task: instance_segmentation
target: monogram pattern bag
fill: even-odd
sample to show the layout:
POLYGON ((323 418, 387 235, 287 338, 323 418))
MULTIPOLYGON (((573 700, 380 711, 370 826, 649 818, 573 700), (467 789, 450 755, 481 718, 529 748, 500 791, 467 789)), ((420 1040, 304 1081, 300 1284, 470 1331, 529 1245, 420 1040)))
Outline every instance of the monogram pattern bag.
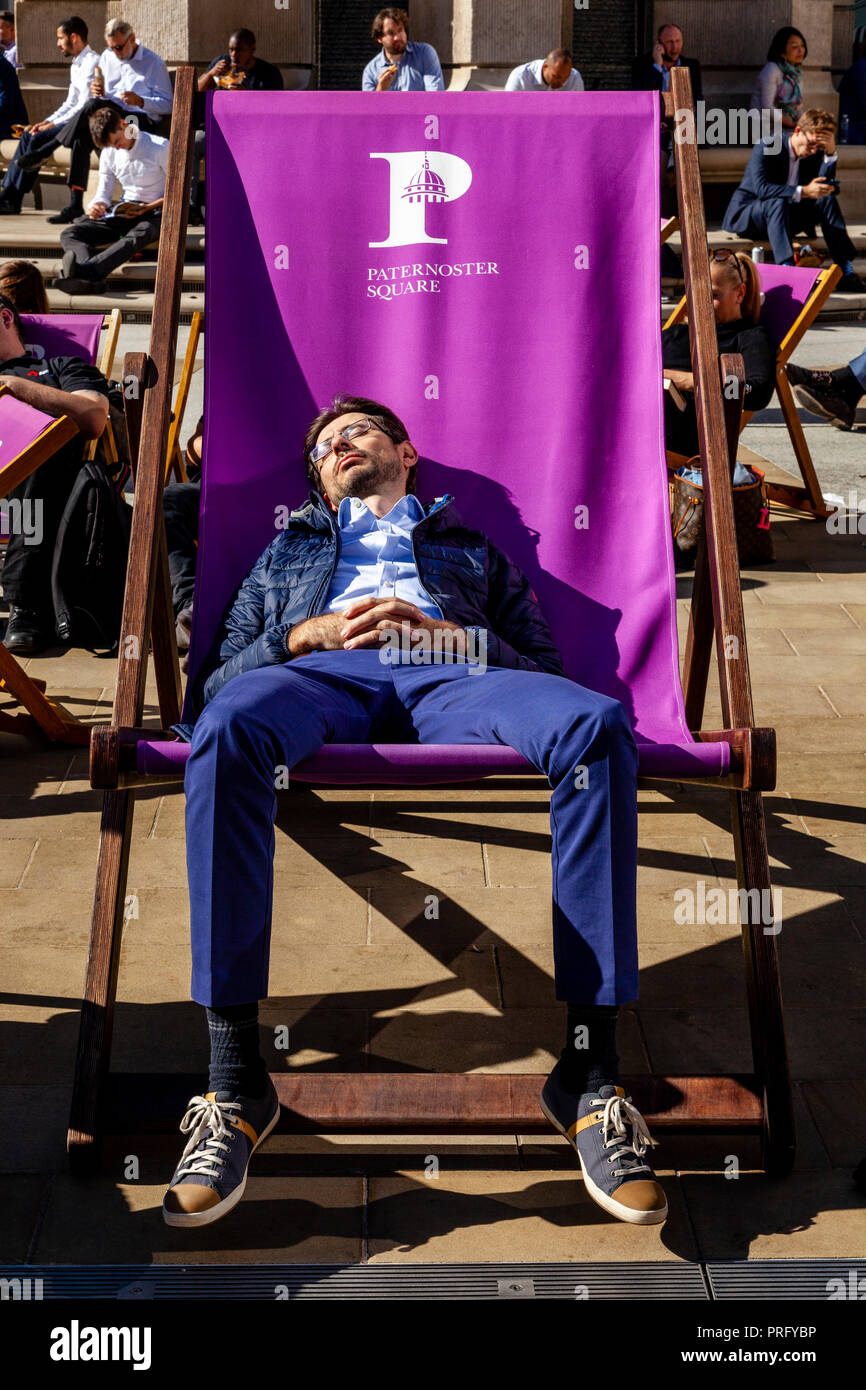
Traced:
MULTIPOLYGON (((775 559, 763 472, 749 465, 757 481, 732 487, 734 518, 740 565, 744 568, 773 562, 775 559)), ((704 526, 704 491, 702 485, 676 475, 671 481, 672 526, 674 543, 682 553, 695 549, 704 526)), ((700 456, 696 456, 687 466, 700 468, 700 456)))

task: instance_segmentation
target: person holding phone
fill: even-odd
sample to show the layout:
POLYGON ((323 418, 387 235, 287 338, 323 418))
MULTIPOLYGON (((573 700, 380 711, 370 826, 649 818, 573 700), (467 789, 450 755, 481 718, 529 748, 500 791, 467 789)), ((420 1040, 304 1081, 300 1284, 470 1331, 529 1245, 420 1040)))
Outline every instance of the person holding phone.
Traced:
POLYGON ((853 269, 854 250, 837 197, 835 135, 836 119, 826 110, 813 108, 803 112, 791 134, 783 133, 779 150, 774 148, 778 136, 762 140, 754 148, 739 188, 734 192, 723 220, 723 229, 751 239, 769 239, 776 265, 796 264, 792 238, 798 231, 814 237, 818 224, 833 260, 840 265, 843 275, 837 286, 837 293, 865 293, 866 285, 853 269))

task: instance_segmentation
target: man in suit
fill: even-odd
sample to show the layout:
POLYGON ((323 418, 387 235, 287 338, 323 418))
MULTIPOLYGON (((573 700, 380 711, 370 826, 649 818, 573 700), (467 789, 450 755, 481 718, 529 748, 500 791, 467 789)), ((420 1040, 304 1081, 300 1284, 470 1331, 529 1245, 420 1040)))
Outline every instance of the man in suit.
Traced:
POLYGON ((666 23, 659 28, 656 42, 650 55, 644 55, 635 59, 632 70, 632 89, 669 91, 671 83, 671 69, 675 66, 688 67, 691 77, 693 99, 695 103, 702 98, 702 84, 700 64, 697 59, 682 57, 683 35, 678 26, 666 23))
POLYGON ((781 150, 773 154, 770 141, 761 141, 754 147, 741 183, 732 196, 723 221, 724 229, 744 236, 769 239, 776 264, 795 265, 792 237, 798 231, 814 237, 818 222, 832 258, 844 271, 836 292, 847 293, 866 293, 866 285, 853 270, 854 249, 835 193, 835 118, 825 110, 811 109, 803 113, 792 133, 783 133, 781 150))

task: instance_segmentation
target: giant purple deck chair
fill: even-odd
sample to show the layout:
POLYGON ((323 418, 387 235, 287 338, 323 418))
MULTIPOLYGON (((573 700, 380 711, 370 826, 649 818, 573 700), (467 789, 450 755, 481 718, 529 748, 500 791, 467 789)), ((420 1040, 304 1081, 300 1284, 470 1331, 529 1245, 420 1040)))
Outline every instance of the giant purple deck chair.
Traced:
MULTIPOLYGON (((683 685, 680 681, 662 421, 658 273, 658 98, 654 93, 578 94, 550 104, 517 94, 406 94, 401 102, 376 103, 360 93, 256 94, 216 95, 209 110, 205 474, 190 682, 237 587, 285 514, 308 495, 300 450, 304 429, 321 404, 340 389, 385 400, 403 414, 422 455, 418 487, 423 498, 453 491, 464 517, 485 529, 529 575, 573 678, 621 699, 635 723, 643 778, 696 781, 729 791, 740 887, 770 888, 761 791, 775 785, 774 732, 754 727, 730 494, 737 403, 723 416, 696 151, 677 145, 680 208, 708 497, 707 544, 698 558, 683 685), (699 732, 715 631, 725 729, 699 732), (608 171, 604 196, 584 196, 600 160, 608 171), (247 314, 228 290, 243 265, 247 314), (278 179, 267 150, 281 149, 278 179), (517 219, 517 203, 534 210, 532 219, 517 219)), ((68 1148, 77 1171, 96 1164, 100 1131, 176 1127, 189 1078, 137 1075, 134 1087, 108 1070, 134 789, 148 779, 179 777, 189 750, 168 731, 178 716, 177 678, 159 507, 189 167, 184 112, 192 80, 180 70, 150 363, 138 362, 144 388, 134 528, 122 632, 132 654, 119 667, 114 719, 91 739, 91 779, 106 791, 68 1148), (147 635, 153 639, 163 729, 141 727, 147 635)), ((544 1129, 538 1075, 292 1074, 275 1075, 286 1129, 345 1132, 524 1132, 544 1129)), ((755 1074, 627 1078, 649 1124, 670 1131, 720 1129, 762 1135, 765 1168, 784 1173, 793 1159, 793 1131, 775 938, 761 922, 742 925, 755 1074)), ((292 770, 292 778, 346 785, 427 785, 536 771, 507 746, 331 745, 292 770)), ((691 105, 688 76, 675 69, 674 101, 691 105)), ((724 370, 742 373, 741 359, 727 358, 724 370)))

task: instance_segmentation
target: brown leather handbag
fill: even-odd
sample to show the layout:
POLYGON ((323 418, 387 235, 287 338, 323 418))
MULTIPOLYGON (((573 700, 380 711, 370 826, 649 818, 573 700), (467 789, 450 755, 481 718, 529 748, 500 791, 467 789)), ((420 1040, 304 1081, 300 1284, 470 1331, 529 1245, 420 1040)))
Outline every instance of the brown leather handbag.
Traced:
MULTIPOLYGON (((763 471, 749 465, 756 478, 754 483, 737 485, 732 488, 734 518, 740 564, 742 568, 771 563, 775 560, 763 471)), ((704 487, 675 475, 671 481, 671 507, 674 544, 683 553, 695 549, 704 526, 704 487)), ((687 466, 701 468, 700 456, 696 456, 687 466)))

